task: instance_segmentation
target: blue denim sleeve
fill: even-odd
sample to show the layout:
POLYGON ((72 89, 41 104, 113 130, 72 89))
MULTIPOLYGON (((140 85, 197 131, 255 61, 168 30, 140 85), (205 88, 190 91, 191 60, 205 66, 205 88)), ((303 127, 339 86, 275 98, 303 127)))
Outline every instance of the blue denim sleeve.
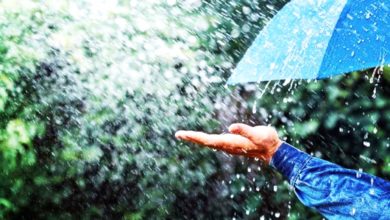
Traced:
POLYGON ((324 160, 310 156, 306 153, 301 151, 286 143, 283 143, 274 155, 270 163, 270 165, 276 168, 289 182, 294 189, 295 193, 301 202, 305 205, 315 209, 328 219, 390 219, 390 182, 374 176, 361 172, 344 168, 324 160))

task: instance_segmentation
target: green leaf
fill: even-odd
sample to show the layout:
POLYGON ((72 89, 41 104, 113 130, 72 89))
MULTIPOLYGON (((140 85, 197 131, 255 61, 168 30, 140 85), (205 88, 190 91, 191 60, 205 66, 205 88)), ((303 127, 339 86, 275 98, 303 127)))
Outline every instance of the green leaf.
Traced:
POLYGON ((0 198, 0 209, 1 211, 1 206, 2 206, 7 209, 11 209, 14 208, 13 204, 8 200, 4 198, 0 198))

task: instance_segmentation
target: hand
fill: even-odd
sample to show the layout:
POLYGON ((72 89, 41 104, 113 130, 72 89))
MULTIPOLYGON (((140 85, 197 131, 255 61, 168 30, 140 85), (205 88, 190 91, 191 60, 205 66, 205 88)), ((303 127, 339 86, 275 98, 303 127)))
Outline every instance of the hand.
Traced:
POLYGON ((207 146, 215 149, 222 150, 228 153, 232 154, 258 158, 263 160, 267 163, 269 163, 273 155, 278 149, 282 142, 279 138, 275 129, 267 126, 259 126, 253 127, 243 124, 232 124, 229 129, 230 134, 207 134, 202 132, 190 131, 179 131, 175 133, 176 138, 207 146))

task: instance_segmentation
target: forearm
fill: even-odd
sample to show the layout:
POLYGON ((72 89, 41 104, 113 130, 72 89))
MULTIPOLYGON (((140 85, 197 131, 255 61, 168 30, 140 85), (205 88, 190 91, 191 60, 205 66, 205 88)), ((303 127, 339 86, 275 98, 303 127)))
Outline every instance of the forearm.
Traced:
POLYGON ((390 218, 390 183, 375 176, 344 168, 335 164, 311 156, 284 142, 275 153, 271 161, 271 166, 275 167, 289 182, 294 188, 296 194, 302 203, 308 206, 316 209, 328 219, 353 218, 373 219, 390 218))

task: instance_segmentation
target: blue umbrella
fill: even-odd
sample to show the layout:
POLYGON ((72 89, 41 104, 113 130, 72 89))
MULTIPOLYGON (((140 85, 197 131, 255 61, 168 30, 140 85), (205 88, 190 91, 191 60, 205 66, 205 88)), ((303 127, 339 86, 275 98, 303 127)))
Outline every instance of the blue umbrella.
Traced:
POLYGON ((385 0, 293 0, 279 12, 275 16, 260 33, 237 66, 229 79, 228 84, 290 79, 319 79, 339 74, 362 70, 390 63, 390 1, 385 0))

